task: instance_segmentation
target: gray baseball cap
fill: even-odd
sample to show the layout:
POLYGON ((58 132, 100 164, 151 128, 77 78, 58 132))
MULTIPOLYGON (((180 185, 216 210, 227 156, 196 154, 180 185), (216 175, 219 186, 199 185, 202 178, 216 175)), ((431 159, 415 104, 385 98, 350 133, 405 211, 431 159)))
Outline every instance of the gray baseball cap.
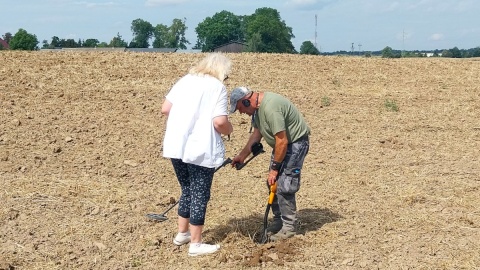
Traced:
POLYGON ((252 92, 252 91, 247 88, 242 86, 243 87, 238 87, 232 90, 232 92, 230 96, 230 113, 234 113, 236 110, 236 108, 237 102, 252 92))

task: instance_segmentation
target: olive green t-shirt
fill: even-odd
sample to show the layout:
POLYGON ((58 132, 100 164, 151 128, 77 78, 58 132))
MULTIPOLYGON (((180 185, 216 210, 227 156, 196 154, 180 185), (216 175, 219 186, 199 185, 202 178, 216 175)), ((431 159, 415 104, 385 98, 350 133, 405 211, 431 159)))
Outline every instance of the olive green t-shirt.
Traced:
POLYGON ((273 148, 275 147, 275 134, 285 130, 289 143, 295 142, 302 137, 310 134, 310 130, 302 115, 294 105, 294 104, 284 97, 278 94, 270 92, 265 92, 260 106, 255 115, 253 125, 254 128, 258 128, 265 141, 273 148))

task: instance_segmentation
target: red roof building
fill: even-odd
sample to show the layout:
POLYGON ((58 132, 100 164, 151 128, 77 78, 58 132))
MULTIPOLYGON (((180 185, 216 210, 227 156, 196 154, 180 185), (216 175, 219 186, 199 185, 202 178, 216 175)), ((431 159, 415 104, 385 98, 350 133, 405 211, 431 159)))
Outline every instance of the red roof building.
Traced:
POLYGON ((1 38, 0 39, 0 47, 2 47, 4 49, 9 49, 9 46, 7 42, 1 38))

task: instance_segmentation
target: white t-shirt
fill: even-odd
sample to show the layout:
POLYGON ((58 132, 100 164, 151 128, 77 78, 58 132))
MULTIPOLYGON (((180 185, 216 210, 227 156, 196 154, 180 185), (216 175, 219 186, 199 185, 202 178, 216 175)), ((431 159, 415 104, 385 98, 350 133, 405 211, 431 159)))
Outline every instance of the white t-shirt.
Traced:
POLYGON ((166 96, 167 100, 172 103, 168 118, 163 144, 163 156, 167 158, 175 158, 180 159, 184 162, 211 168, 219 166, 224 161, 225 150, 221 136, 214 128, 213 123, 213 118, 222 115, 228 115, 228 110, 227 91, 222 82, 215 78, 207 75, 201 76, 188 74, 178 80, 166 96))

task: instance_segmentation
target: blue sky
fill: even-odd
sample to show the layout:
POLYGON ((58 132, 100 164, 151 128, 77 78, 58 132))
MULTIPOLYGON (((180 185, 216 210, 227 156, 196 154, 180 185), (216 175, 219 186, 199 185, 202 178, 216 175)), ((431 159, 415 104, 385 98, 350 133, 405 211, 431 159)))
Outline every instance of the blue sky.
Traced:
POLYGON ((414 50, 449 49, 455 47, 466 49, 480 47, 480 6, 477 0, 294 0, 142 0, 0 0, 0 8, 2 15, 0 22, 0 34, 3 35, 7 32, 14 34, 21 28, 32 34, 36 35, 40 43, 44 40, 51 41, 52 37, 80 39, 96 38, 101 42, 108 42, 119 33, 127 43, 132 39, 131 22, 138 18, 148 21, 154 26, 158 24, 171 25, 173 18, 186 19, 187 32, 185 37, 192 43, 187 47, 192 47, 196 42, 195 27, 206 18, 224 10, 229 11, 237 15, 252 15, 257 8, 268 7, 276 9, 287 25, 292 27, 295 38, 291 41, 298 51, 303 41, 309 40, 325 53, 342 50, 350 51, 353 43, 354 50, 369 51, 380 50, 387 46, 397 49, 414 50))

